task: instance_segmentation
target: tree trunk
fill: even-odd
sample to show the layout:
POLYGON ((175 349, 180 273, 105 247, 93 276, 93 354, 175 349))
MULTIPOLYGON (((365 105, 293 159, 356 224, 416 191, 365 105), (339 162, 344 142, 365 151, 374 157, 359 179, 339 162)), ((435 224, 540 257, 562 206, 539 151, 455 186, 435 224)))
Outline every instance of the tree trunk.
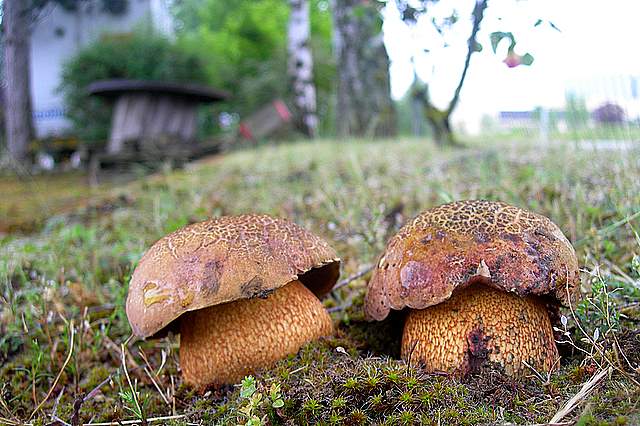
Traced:
POLYGON ((438 146, 456 146, 458 143, 454 136, 450 123, 450 113, 447 111, 443 111, 431 106, 426 106, 426 117, 432 129, 434 141, 438 146))
POLYGON ((309 137, 316 137, 318 122, 316 111, 316 91, 313 79, 313 60, 310 45, 310 17, 308 0, 290 0, 290 14, 288 30, 288 49, 289 55, 288 72, 292 83, 295 111, 298 118, 298 128, 309 137))
POLYGON ((472 26, 471 33, 467 41, 467 51, 463 69, 459 81, 452 98, 447 108, 442 110, 435 107, 432 103, 430 98, 428 85, 421 86, 418 82, 415 66, 415 61, 413 62, 414 70, 414 84, 413 95, 414 99, 422 103, 424 107, 426 118, 432 128, 434 141, 437 145, 464 146, 455 139, 450 123, 450 116, 457 106, 459 101, 462 88, 469 69, 471 57, 478 49, 477 35, 484 17, 484 13, 487 7, 488 0, 476 0, 475 6, 472 13, 472 26))
POLYGON ((332 6, 334 26, 334 47, 337 63, 338 74, 336 114, 336 131, 339 136, 390 136, 396 133, 396 120, 394 107, 390 95, 389 68, 389 59, 383 41, 381 29, 380 3, 374 0, 334 0, 332 6))
POLYGON ((5 109, 6 139, 9 156, 18 164, 25 163, 27 159, 28 144, 31 137, 32 125, 31 121, 30 82, 30 69, 29 28, 31 23, 30 16, 29 2, 22 0, 4 0, 3 5, 4 45, 5 52, 4 61, 4 73, 6 82, 5 93, 5 109))

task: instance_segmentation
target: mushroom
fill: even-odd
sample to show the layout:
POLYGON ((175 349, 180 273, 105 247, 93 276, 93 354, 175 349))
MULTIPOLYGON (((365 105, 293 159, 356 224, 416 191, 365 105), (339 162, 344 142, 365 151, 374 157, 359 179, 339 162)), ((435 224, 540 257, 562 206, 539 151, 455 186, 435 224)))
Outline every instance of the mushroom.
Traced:
POLYGON ((462 375, 477 371, 486 361, 501 364, 508 375, 523 376, 529 366, 539 371, 552 371, 557 364, 558 355, 552 325, 558 318, 559 306, 573 302, 579 294, 578 264, 574 249, 558 227, 546 217, 500 202, 470 200, 450 203, 423 212, 402 228, 388 243, 369 282, 365 302, 365 313, 370 320, 384 320, 391 310, 407 309, 400 354, 408 363, 423 364, 427 371, 442 371, 462 375))
POLYGON ((142 257, 131 278, 126 305, 126 312, 134 333, 142 338, 163 336, 170 330, 181 333, 180 360, 185 381, 197 387, 235 383, 246 375, 268 366, 287 355, 296 353, 303 344, 333 332, 333 322, 319 299, 333 287, 339 275, 339 261, 334 250, 323 240, 289 221, 264 215, 242 215, 221 217, 184 227, 159 240, 142 257))

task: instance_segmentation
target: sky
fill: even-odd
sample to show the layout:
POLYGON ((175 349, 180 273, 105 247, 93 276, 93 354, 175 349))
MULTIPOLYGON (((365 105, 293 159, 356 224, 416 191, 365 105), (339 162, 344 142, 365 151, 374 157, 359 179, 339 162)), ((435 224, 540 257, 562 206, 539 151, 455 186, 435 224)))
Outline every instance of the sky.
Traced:
MULTIPOLYGON (((490 0, 478 38, 484 51, 473 55, 459 105, 453 117, 454 122, 463 122, 470 131, 477 130, 481 117, 485 114, 495 115, 498 111, 517 110, 530 110, 538 106, 549 108, 563 108, 567 90, 586 96, 588 107, 593 108, 608 100, 621 104, 630 116, 640 115, 640 101, 631 97, 629 76, 640 76, 640 0, 611 0, 607 1, 583 0, 490 0), (506 55, 508 42, 504 41, 499 45, 497 54, 492 53, 488 35, 494 31, 512 31, 518 43, 515 51, 520 54, 531 53, 536 60, 530 67, 522 66, 510 69, 502 61, 506 55), (561 31, 554 30, 546 21, 552 21, 561 31), (537 19, 542 19, 546 22, 534 28, 537 19)), ((442 48, 441 43, 426 44, 428 40, 440 40, 429 22, 421 22, 412 31, 401 21, 392 1, 384 12, 384 28, 385 42, 391 61, 391 83, 393 96, 397 99, 403 96, 413 80, 412 55, 416 58, 419 77, 429 83, 434 100, 438 106, 445 106, 452 95, 461 73, 471 26, 471 12, 474 0, 440 0, 433 12, 440 16, 446 16, 454 4, 460 8, 460 20, 447 39, 450 47, 442 48), (420 48, 429 47, 429 53, 421 53, 420 48)))

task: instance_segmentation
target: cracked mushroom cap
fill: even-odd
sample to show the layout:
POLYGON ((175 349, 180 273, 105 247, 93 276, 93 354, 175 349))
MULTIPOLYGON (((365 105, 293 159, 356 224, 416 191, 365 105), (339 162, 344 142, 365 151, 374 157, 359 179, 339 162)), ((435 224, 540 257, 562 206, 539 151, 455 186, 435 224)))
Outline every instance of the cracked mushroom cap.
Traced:
POLYGON ((262 215, 241 215, 220 217, 184 227, 160 239, 143 255, 131 278, 126 305, 126 312, 134 333, 143 338, 162 334, 173 321, 186 312, 237 300, 264 296, 295 280, 299 280, 319 298, 330 290, 338 278, 340 261, 335 252, 325 241, 288 220, 262 215))
POLYGON ((405 308, 422 309, 438 304, 450 298, 455 289, 480 280, 495 288, 524 297, 528 295, 551 296, 555 301, 565 305, 576 298, 579 290, 578 262, 573 247, 558 227, 546 217, 500 202, 477 200, 467 200, 442 205, 423 212, 402 228, 389 242, 372 275, 365 300, 365 312, 370 319, 383 320, 391 309, 400 310, 405 308))

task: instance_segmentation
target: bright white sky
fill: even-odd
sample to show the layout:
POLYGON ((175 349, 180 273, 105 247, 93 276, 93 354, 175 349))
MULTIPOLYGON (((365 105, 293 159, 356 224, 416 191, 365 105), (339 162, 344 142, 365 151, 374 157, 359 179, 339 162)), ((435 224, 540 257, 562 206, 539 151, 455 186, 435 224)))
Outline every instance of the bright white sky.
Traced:
MULTIPOLYGON (((482 114, 493 114, 502 110, 529 110, 539 106, 561 108, 564 104, 566 90, 576 90, 586 96, 590 108, 607 99, 623 104, 631 116, 640 113, 640 100, 631 100, 628 76, 640 76, 640 0, 611 0, 607 1, 583 0, 490 0, 478 39, 484 47, 483 51, 473 55, 470 68, 453 122, 464 122, 470 130, 476 129, 482 114), (494 31, 513 31, 518 43, 515 51, 520 54, 531 53, 536 60, 530 67, 522 66, 511 69, 501 62, 506 54, 508 42, 503 40, 495 56, 491 49, 488 35, 494 31), (556 31, 547 24, 533 27, 538 18, 551 21, 562 31, 556 31)), ((460 10, 460 21, 449 39, 451 47, 434 49, 418 57, 420 77, 429 82, 434 100, 441 106, 447 105, 460 76, 470 29, 470 13, 475 0, 441 0, 437 6, 444 17, 453 3, 467 7, 460 10)), ((413 71, 410 60, 421 40, 434 40, 431 23, 421 23, 412 33, 401 20, 393 5, 385 11, 385 40, 391 60, 392 93, 395 98, 400 98, 410 86, 413 78, 413 71)))

